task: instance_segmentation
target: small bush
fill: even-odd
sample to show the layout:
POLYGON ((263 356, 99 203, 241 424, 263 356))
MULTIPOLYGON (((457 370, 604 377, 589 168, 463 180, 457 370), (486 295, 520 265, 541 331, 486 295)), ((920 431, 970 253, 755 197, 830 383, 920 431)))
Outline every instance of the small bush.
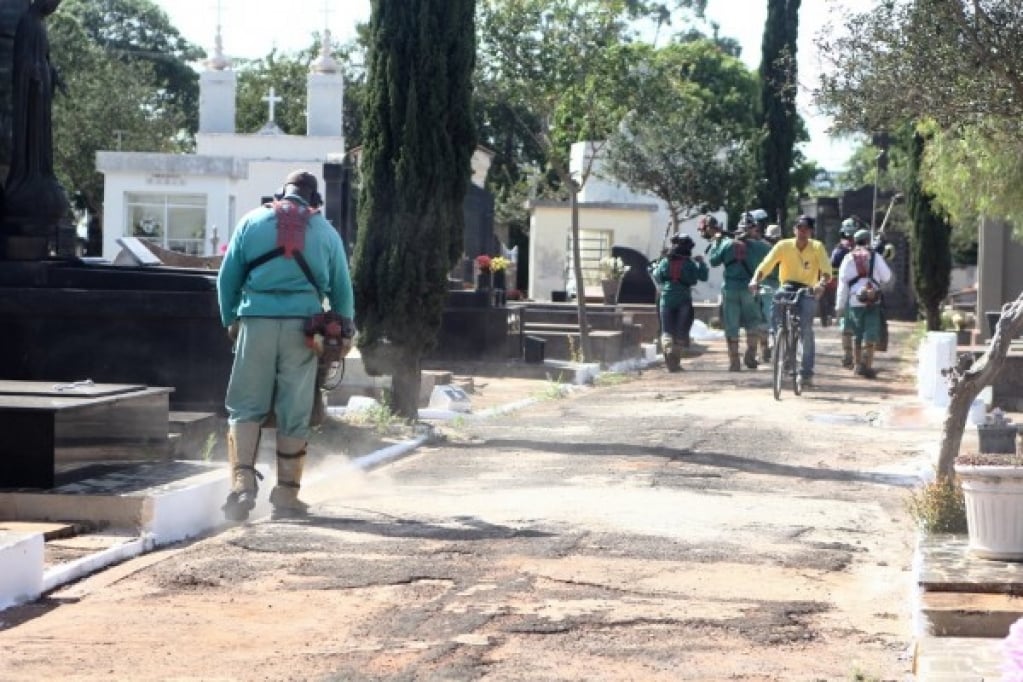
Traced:
POLYGON ((939 478, 911 492, 907 505, 909 513, 918 526, 928 534, 949 533, 965 533, 967 529, 965 502, 963 493, 959 480, 954 478, 939 478))

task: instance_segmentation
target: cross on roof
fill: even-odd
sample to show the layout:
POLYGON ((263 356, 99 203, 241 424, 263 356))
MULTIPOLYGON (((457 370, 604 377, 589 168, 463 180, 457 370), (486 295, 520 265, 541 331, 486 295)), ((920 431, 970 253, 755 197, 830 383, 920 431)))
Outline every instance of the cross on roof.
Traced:
POLYGON ((283 98, 275 94, 275 90, 273 86, 270 86, 268 95, 262 98, 262 101, 267 102, 269 106, 269 123, 275 123, 275 104, 283 101, 283 98))

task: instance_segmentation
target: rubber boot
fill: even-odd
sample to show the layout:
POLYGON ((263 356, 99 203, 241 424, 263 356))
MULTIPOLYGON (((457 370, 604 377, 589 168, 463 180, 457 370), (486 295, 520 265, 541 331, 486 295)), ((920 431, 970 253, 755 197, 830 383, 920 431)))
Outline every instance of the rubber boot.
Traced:
POLYGON ((273 507, 273 518, 290 518, 306 516, 308 512, 308 505, 298 499, 298 494, 300 489, 306 453, 306 440, 277 434, 277 482, 270 494, 270 502, 273 507))
POLYGON ((765 363, 771 362, 771 350, 769 342, 770 335, 769 333, 765 333, 760 336, 761 361, 765 363))
POLYGON ((841 363, 844 368, 849 369, 853 369, 855 365, 853 357, 853 335, 843 333, 841 338, 843 354, 841 363))
POLYGON ((735 338, 726 339, 728 351, 729 361, 729 372, 741 372, 739 346, 739 340, 735 338))
POLYGON ((668 372, 676 372, 680 370, 680 354, 676 347, 673 337, 669 335, 662 335, 661 340, 661 345, 665 362, 665 366, 668 372))
POLYGON ((856 374, 865 378, 870 379, 876 378, 876 372, 872 366, 875 349, 875 343, 867 343, 863 349, 862 364, 858 365, 856 370, 856 374))
POLYGON ((758 367, 757 352, 760 334, 747 332, 746 339, 747 345, 743 360, 746 367, 750 369, 755 369, 758 367))
POLYGON ((226 519, 230 521, 245 521, 255 504, 258 491, 257 477, 259 475, 255 468, 255 462, 258 450, 261 431, 261 425, 256 422, 240 422, 230 425, 227 438, 229 463, 231 467, 232 488, 222 508, 226 519))

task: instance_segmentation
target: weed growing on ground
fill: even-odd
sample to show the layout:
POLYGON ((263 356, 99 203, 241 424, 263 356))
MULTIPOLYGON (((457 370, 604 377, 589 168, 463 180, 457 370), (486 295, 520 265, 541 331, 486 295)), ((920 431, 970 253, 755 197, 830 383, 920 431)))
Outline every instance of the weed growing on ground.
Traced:
POLYGON ((858 670, 855 670, 850 677, 851 682, 880 682, 881 678, 876 676, 867 674, 862 672, 858 670))
POLYGON ((540 398, 550 400, 563 398, 567 395, 569 388, 564 382, 563 374, 559 373, 555 378, 548 374, 548 380, 543 391, 540 395, 540 398))
POLYGON ((212 460, 214 451, 218 442, 218 435, 214 432, 210 432, 207 436, 201 454, 202 461, 209 462, 212 460))
POLYGON ((907 509, 911 517, 922 530, 929 534, 948 533, 965 533, 967 529, 965 501, 960 482, 957 478, 938 478, 910 492, 910 497, 907 501, 907 509))

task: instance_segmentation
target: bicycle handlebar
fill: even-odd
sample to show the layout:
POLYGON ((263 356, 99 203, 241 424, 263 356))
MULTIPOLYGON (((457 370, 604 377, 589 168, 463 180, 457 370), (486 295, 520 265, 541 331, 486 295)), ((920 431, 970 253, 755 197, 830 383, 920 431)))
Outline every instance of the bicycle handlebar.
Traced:
POLYGON ((795 291, 780 290, 775 293, 773 299, 776 304, 789 305, 795 305, 805 293, 812 291, 812 287, 804 287, 795 291))

